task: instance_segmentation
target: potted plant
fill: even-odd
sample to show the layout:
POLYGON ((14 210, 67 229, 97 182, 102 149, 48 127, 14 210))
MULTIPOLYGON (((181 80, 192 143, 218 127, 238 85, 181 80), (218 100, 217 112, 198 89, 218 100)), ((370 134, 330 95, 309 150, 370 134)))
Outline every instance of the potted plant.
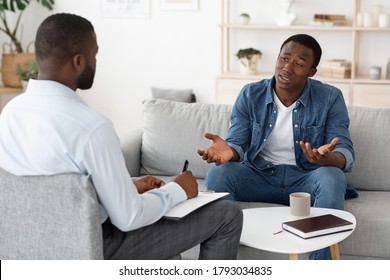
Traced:
POLYGON ((54 5, 54 0, 0 0, 0 31, 10 38, 9 53, 6 53, 5 47, 8 43, 4 43, 2 47, 3 51, 1 72, 2 70, 2 78, 4 86, 15 87, 20 87, 21 85, 20 81, 16 73, 16 69, 18 64, 25 68, 29 61, 33 60, 35 57, 34 53, 25 53, 20 39, 18 36, 18 31, 23 13, 31 2, 35 1, 50 10, 52 10, 54 5), (12 13, 16 13, 16 21, 13 27, 8 20, 8 16, 12 13))
POLYGON ((241 49, 237 52, 236 56, 238 59, 240 67, 241 73, 247 75, 254 75, 258 73, 258 69, 257 68, 258 62, 261 57, 262 53, 261 51, 253 48, 247 48, 245 49, 241 49))
POLYGON ((23 89, 25 89, 29 80, 32 79, 37 79, 38 75, 38 67, 37 62, 35 59, 27 63, 26 67, 23 67, 19 64, 17 64, 17 70, 16 72, 22 84, 23 89))
POLYGON ((239 16, 239 22, 242 24, 248 24, 250 21, 250 15, 246 13, 241 13, 239 16))

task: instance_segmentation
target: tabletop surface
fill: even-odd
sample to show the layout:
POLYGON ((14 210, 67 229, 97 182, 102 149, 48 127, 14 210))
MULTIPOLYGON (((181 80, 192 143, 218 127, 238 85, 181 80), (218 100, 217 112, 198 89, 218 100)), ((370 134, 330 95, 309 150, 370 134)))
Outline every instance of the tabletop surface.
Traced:
POLYGON ((311 208, 310 216, 302 217, 291 216, 289 207, 263 207, 259 208, 243 209, 244 217, 243 229, 240 242, 241 244, 258 249, 279 253, 292 254, 298 254, 310 252, 330 246, 343 240, 353 233, 356 226, 356 219, 351 213, 340 210, 325 208, 311 208), (288 221, 309 217, 323 215, 326 214, 333 214, 351 222, 354 224, 353 230, 306 239, 303 239, 285 230, 282 230, 282 223, 288 221))

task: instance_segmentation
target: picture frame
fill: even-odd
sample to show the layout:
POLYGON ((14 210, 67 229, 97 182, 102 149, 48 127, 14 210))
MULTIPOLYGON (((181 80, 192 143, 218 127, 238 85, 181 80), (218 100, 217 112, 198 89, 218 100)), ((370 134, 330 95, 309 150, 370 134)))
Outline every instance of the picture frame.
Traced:
POLYGON ((160 9, 164 11, 191 11, 198 10, 199 6, 199 0, 160 0, 160 9))
POLYGON ((120 0, 101 0, 101 17, 122 18, 150 18, 150 0, 124 0, 126 1, 120 0))

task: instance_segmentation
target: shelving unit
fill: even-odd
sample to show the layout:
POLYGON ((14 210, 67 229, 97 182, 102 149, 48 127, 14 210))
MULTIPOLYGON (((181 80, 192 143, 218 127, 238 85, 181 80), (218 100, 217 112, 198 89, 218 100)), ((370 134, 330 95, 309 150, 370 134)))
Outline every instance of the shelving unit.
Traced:
MULTIPOLYGON (((390 36, 390 27, 383 28, 375 27, 366 28, 357 26, 357 15, 362 9, 362 2, 370 0, 349 0, 353 13, 348 26, 314 26, 301 24, 288 26, 280 26, 272 24, 262 24, 250 23, 245 25, 232 22, 231 17, 231 8, 232 4, 230 0, 221 0, 221 17, 222 21, 220 25, 221 33, 221 60, 220 75, 218 75, 216 84, 217 88, 216 103, 233 104, 240 90, 245 84, 273 76, 273 68, 267 69, 254 76, 243 76, 238 73, 231 64, 231 60, 237 50, 232 48, 232 33, 249 32, 255 36, 259 34, 292 33, 290 32, 303 33, 315 33, 316 38, 331 34, 342 36, 350 40, 350 46, 351 78, 347 79, 339 79, 324 77, 320 76, 320 68, 318 73, 314 78, 339 87, 342 91, 345 97, 347 104, 351 105, 369 107, 379 107, 390 108, 390 79, 373 80, 363 73, 368 73, 360 63, 362 54, 365 50, 361 50, 362 40, 362 36, 368 35, 374 35, 379 43, 384 34, 390 36)), ((266 42, 271 44, 278 50, 282 42, 270 42, 266 42)), ((382 66, 382 78, 386 70, 382 66)))

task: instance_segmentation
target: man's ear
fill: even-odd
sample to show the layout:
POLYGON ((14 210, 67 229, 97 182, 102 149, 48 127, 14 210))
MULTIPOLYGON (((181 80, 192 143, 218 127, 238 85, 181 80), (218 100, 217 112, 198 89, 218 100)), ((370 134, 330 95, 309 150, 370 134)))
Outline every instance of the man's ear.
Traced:
POLYGON ((309 72, 308 77, 312 77, 316 74, 317 70, 317 68, 312 68, 309 72))
POLYGON ((75 54, 72 61, 73 62, 73 66, 77 72, 83 72, 86 64, 86 61, 84 55, 80 54, 75 54))

